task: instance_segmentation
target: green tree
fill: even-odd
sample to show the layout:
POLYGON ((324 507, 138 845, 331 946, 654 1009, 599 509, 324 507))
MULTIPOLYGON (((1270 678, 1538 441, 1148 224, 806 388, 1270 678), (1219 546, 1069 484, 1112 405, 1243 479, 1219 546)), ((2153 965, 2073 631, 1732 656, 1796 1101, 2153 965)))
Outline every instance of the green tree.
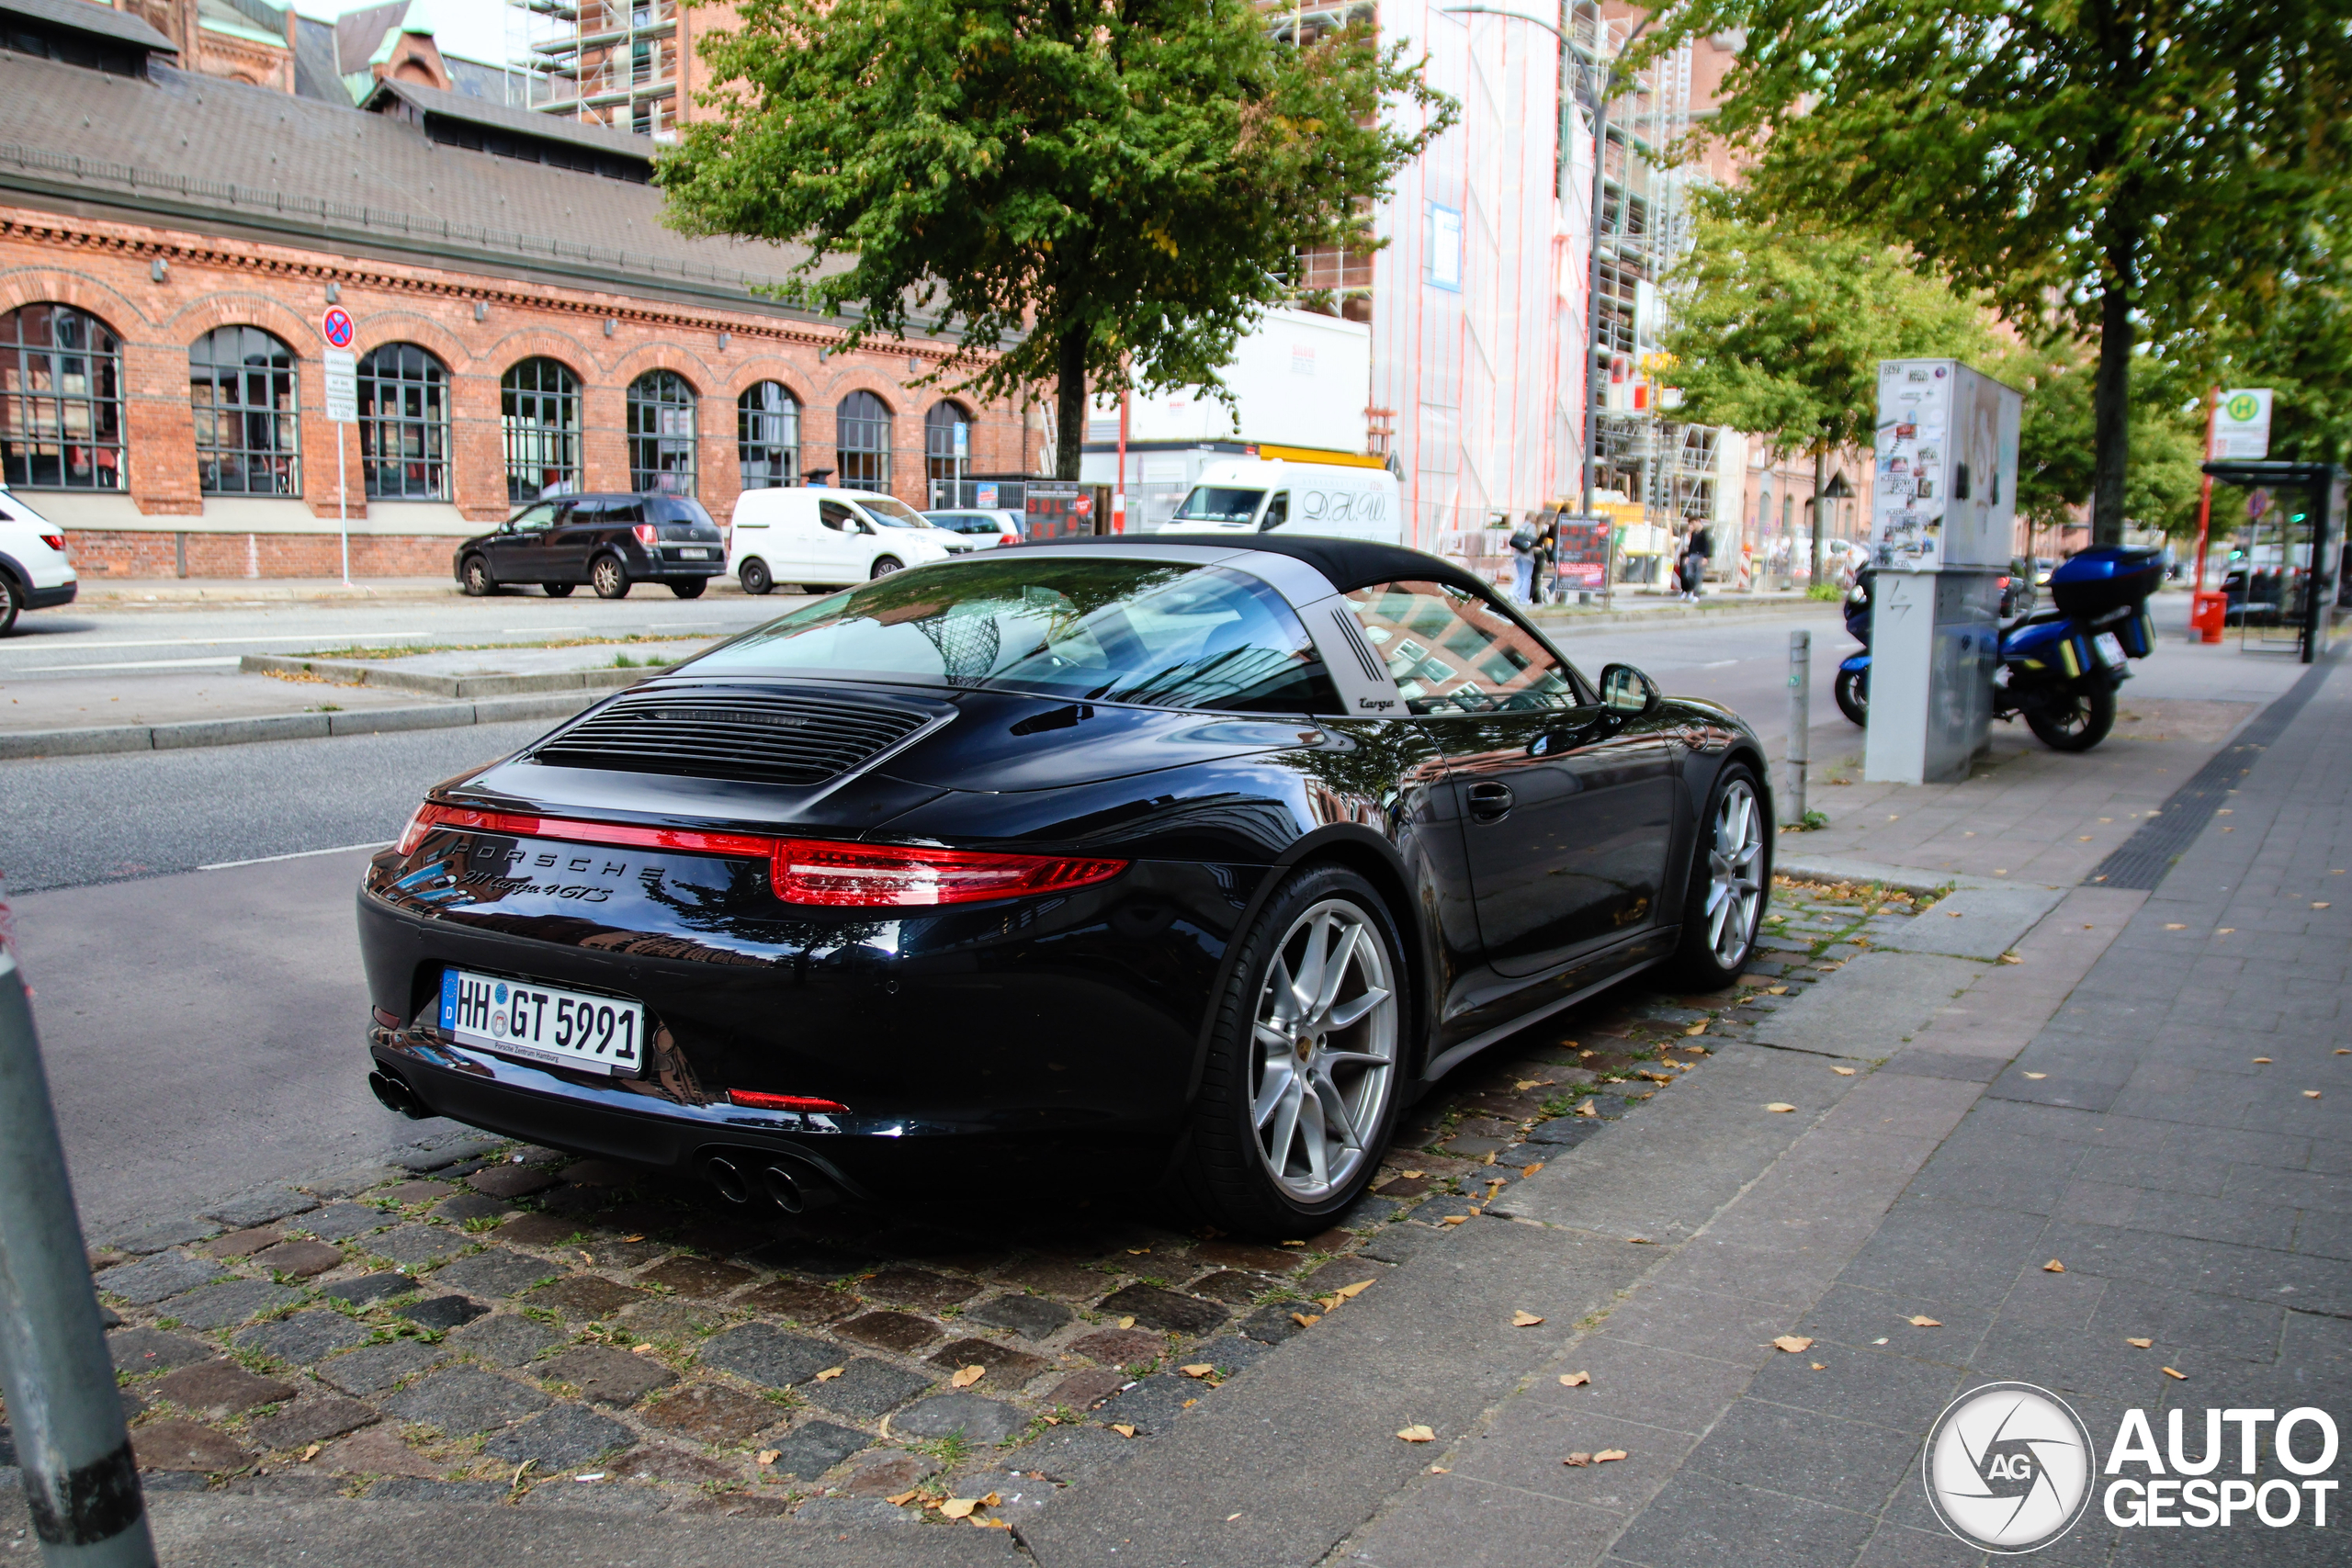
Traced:
MULTIPOLYGON (((2026 394, 2021 423, 2017 508, 2037 531, 2068 524, 2090 499, 2096 483, 2093 399, 2096 362, 2074 342, 2061 342, 2045 348, 2019 348, 1984 368, 2026 394)), ((2132 423, 2135 432, 2125 483, 2124 516, 2131 524, 2177 536, 2194 534, 2201 478, 2203 414, 2193 389, 2194 377, 2143 354, 2132 364, 2132 423)))
POLYGON ((1693 250, 1669 280, 1676 292, 1673 326, 1663 345, 1680 361, 1674 374, 1684 393, 1683 417, 1760 435, 1778 457, 1805 451, 1814 457, 1812 579, 1821 581, 1828 455, 1841 446, 1872 449, 1881 359, 1948 356, 1981 364, 1994 350, 1984 307, 1909 269, 1904 257, 1877 240, 1764 219, 1751 200, 1716 192, 1700 198, 1693 250))
POLYGON ((970 348, 1001 351, 961 383, 989 398, 1056 382, 1057 474, 1077 478, 1088 390, 1219 384, 1216 374, 1262 308, 1296 295, 1295 255, 1310 246, 1374 247, 1371 211, 1398 169, 1454 119, 1453 103, 1425 85, 1400 44, 1384 50, 1360 27, 1299 48, 1273 40, 1255 6, 1222 0, 740 0, 740 27, 705 39, 715 118, 692 125, 656 170, 678 229, 806 246, 786 297, 831 313, 856 309, 849 341, 950 322, 970 348))
POLYGON ((2327 229, 2344 214, 2352 147, 2352 37, 2340 5, 2289 0, 1680 0, 1645 51, 1701 34, 1744 28, 1744 41, 1708 131, 1754 153, 1751 187, 1771 210, 1870 227, 1966 288, 1984 291, 2029 337, 2041 337, 2053 312, 2099 345, 2093 387, 2095 537, 2113 543, 2125 518, 2132 364, 2137 335, 2167 344, 2224 313, 2259 320, 2297 287, 2328 273, 2327 229))

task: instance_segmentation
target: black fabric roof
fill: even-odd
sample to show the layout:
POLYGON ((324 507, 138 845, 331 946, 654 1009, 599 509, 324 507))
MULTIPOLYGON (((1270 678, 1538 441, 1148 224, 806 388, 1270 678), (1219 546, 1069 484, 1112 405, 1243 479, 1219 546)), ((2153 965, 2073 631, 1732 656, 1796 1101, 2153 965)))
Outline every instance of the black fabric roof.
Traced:
POLYGON ((1075 536, 1023 542, 1022 549, 1072 546, 1129 547, 1143 549, 1175 546, 1262 551, 1300 560, 1322 573, 1340 592, 1397 579, 1445 583, 1484 597, 1492 597, 1492 588, 1456 564, 1438 557, 1396 546, 1327 536, 1188 535, 1075 536))

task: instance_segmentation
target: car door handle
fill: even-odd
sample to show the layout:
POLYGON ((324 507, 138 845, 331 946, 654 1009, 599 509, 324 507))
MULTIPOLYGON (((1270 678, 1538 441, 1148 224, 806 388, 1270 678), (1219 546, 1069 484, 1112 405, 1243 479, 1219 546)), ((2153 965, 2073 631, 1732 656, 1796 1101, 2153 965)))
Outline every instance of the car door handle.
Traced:
POLYGON ((1516 800, 1513 792, 1506 785, 1497 782, 1486 781, 1471 784, 1467 792, 1470 812, 1475 820, 1485 822, 1498 821, 1509 813, 1516 800))

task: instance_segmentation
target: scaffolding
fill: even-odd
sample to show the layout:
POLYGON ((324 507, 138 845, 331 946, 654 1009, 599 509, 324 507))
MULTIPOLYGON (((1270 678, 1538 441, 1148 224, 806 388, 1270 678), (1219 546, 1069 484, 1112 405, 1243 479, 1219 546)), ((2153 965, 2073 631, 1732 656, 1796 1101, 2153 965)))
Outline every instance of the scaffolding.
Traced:
POLYGON ((684 82, 687 43, 679 0, 507 0, 510 19, 522 22, 522 43, 514 63, 532 78, 530 108, 667 141, 673 136, 684 101, 684 82))

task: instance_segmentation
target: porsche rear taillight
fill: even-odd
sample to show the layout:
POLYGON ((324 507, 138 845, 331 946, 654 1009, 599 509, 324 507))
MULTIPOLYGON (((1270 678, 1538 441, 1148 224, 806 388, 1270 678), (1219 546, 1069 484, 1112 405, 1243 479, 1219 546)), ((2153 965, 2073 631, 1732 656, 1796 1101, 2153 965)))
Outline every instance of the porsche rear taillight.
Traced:
POLYGON ((808 1113, 846 1113, 850 1108, 841 1102, 818 1097, 799 1096, 729 1089, 727 1092, 729 1103, 741 1108, 788 1111, 808 1113))
POLYGON ((440 828, 565 841, 662 849, 769 861, 773 892, 785 903, 829 908, 922 908, 1066 891, 1106 881, 1125 871, 1127 861, 807 840, 577 820, 426 803, 417 809, 398 841, 401 854, 413 853, 429 831, 440 828))
POLYGON ((777 845, 774 863, 775 891, 784 902, 827 907, 870 908, 936 906, 1063 891, 1108 880, 1125 871, 1125 861, 1029 855, 821 840, 786 840, 777 845))

